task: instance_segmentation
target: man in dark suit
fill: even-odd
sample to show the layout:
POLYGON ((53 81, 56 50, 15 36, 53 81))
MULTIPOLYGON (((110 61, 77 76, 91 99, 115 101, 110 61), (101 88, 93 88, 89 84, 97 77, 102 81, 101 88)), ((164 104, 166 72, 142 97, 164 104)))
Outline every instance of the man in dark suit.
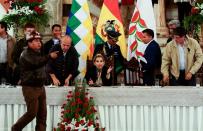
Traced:
POLYGON ((61 25, 57 24, 54 24, 52 27, 52 33, 53 37, 48 41, 44 44, 44 54, 49 54, 50 49, 55 45, 60 43, 60 39, 62 34, 61 25))
POLYGON ((50 75, 52 83, 56 86, 69 86, 74 79, 78 74, 78 67, 79 63, 78 54, 75 48, 71 45, 72 41, 71 37, 67 35, 61 38, 61 44, 58 44, 54 45, 50 52, 58 51, 58 56, 56 59, 52 60, 53 59, 49 60, 49 61, 47 65, 47 73, 50 75))
POLYGON ((120 46, 116 44, 118 40, 118 38, 121 34, 120 33, 113 30, 109 31, 107 31, 107 41, 101 44, 99 44, 95 47, 94 56, 98 53, 100 53, 107 57, 107 59, 110 59, 110 57, 113 57, 114 63, 114 68, 113 66, 114 70, 113 77, 114 81, 113 84, 116 85, 117 83, 117 75, 122 71, 124 63, 124 59, 125 60, 123 56, 122 55, 120 48, 120 46))
POLYGON ((142 40, 144 43, 145 44, 147 44, 147 47, 144 53, 144 58, 146 59, 147 63, 141 61, 143 76, 143 83, 144 85, 148 85, 150 86, 155 84, 155 79, 156 73, 160 70, 161 64, 161 51, 159 45, 153 38, 154 38, 154 34, 153 30, 149 29, 146 29, 142 31, 143 35, 142 40))

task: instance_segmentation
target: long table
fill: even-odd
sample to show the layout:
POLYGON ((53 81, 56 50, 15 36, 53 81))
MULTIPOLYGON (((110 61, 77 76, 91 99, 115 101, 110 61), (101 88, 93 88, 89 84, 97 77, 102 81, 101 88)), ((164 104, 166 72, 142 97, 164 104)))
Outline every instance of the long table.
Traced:
MULTIPOLYGON (((97 107, 99 112, 99 116, 101 121, 102 127, 105 127, 107 131, 203 131, 203 88, 187 87, 166 87, 162 88, 148 87, 117 86, 116 86, 114 87, 101 87, 89 88, 90 93, 94 98, 97 107)), ((21 88, 0 88, 0 131, 9 131, 12 124, 25 112, 26 112, 26 108, 22 94, 21 88)), ((59 88, 46 88, 47 98, 47 108, 48 112, 47 121, 47 131, 51 131, 57 124, 60 120, 60 116, 61 106, 65 99, 68 91, 73 90, 74 87, 63 87, 59 88)), ((34 121, 26 127, 23 131, 34 131, 35 121, 34 121)))

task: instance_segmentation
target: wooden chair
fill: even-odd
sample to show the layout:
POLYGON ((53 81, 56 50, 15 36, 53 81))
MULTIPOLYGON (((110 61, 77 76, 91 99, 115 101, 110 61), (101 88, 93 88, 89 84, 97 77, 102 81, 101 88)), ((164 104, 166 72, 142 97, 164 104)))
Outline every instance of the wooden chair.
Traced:
POLYGON ((86 64, 86 71, 88 71, 94 66, 93 62, 94 61, 88 58, 90 57, 87 57, 86 64))
POLYGON ((196 74, 196 77, 199 78, 200 82, 200 86, 203 86, 203 63, 201 67, 196 74))
POLYGON ((141 73, 141 72, 140 68, 139 63, 136 58, 133 57, 130 61, 127 62, 126 67, 124 70, 124 79, 125 85, 135 86, 140 85, 142 84, 141 73))

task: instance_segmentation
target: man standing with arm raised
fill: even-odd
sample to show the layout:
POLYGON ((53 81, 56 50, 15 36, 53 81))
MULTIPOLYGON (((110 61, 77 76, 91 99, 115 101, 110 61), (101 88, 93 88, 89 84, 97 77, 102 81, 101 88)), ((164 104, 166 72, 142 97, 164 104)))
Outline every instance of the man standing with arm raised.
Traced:
POLYGON ((46 118, 47 114, 46 103, 46 95, 44 85, 46 75, 45 74, 45 65, 47 62, 49 58, 56 58, 57 56, 57 52, 53 52, 48 55, 44 56, 43 57, 40 51, 40 50, 42 46, 41 39, 41 37, 38 32, 34 31, 29 34, 26 35, 26 39, 28 47, 22 53, 20 57, 20 71, 21 69, 20 76, 21 82, 23 95, 26 103, 27 108, 27 112, 12 126, 12 131, 22 131, 22 129, 36 117, 36 125, 35 130, 38 131, 46 131, 46 118))

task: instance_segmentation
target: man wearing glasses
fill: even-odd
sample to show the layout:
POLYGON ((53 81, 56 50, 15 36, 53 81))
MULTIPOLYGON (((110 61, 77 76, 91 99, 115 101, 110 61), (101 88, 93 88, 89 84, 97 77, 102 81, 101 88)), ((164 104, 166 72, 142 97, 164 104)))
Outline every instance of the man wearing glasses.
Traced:
POLYGON ((117 79, 116 79, 118 74, 122 71, 124 62, 124 57, 122 55, 120 48, 121 47, 117 44, 118 38, 121 34, 120 33, 115 31, 116 30, 110 30, 112 31, 107 31, 107 41, 102 44, 100 44, 95 47, 94 56, 98 53, 100 53, 107 57, 107 59, 111 59, 109 58, 113 57, 114 63, 114 74, 113 72, 114 78, 114 82, 113 82, 115 86, 117 83, 117 79))

